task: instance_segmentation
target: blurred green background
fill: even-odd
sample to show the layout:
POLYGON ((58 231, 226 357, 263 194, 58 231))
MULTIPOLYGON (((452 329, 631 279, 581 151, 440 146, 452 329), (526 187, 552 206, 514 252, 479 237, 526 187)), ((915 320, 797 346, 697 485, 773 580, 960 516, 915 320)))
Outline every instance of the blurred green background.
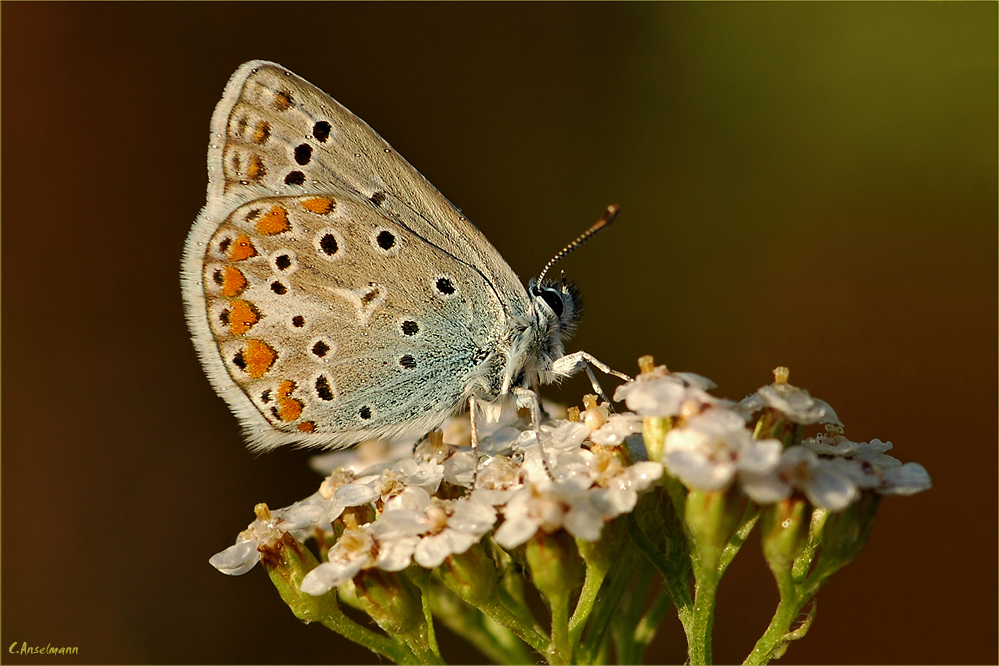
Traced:
MULTIPOLYGON (((236 580, 217 573, 206 561, 251 521, 254 502, 282 506, 311 493, 319 484, 299 450, 250 455, 235 420, 202 376, 183 322, 178 273, 183 240, 204 199, 209 119, 231 72, 249 58, 273 59, 318 85, 370 123, 478 225, 525 280, 613 201, 623 206, 618 222, 562 265, 583 288, 588 312, 571 346, 629 372, 640 354, 716 380, 717 394, 737 399, 770 381, 774 366, 789 365, 792 382, 833 404, 854 440, 891 439, 896 457, 926 465, 936 486, 918 497, 886 499, 867 550, 821 592, 816 624, 784 657, 794 663, 997 663, 997 4, 991 3, 399 4, 4 3, 2 7, 3 221, 2 642, 79 646, 77 658, 3 657, 7 663, 378 663, 322 628, 302 625, 286 610, 260 569, 236 580)), ((778 598, 755 539, 739 556, 721 585, 714 654, 719 662, 740 662, 766 626, 778 598)), ((683 636, 675 616, 663 626, 647 660, 683 663, 683 636)), ((548 396, 578 403, 586 381, 551 389, 548 396)), ((460 663, 478 659, 443 638, 446 658, 460 663)))

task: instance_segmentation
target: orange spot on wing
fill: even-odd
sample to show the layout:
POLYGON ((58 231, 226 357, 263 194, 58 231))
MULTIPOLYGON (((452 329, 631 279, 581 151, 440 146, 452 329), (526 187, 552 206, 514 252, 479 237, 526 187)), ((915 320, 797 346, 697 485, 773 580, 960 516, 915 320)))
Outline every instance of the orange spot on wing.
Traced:
POLYGON ((279 386, 276 392, 278 397, 283 398, 287 397, 294 391, 296 387, 296 383, 291 380, 284 380, 279 386))
POLYGON ((277 356, 276 352, 268 345, 261 341, 253 339, 248 341, 245 349, 242 354, 244 360, 246 365, 246 372, 254 379, 262 377, 273 364, 277 356))
POLYGON ((256 223, 256 230, 263 235, 275 235, 290 230, 290 225, 287 218, 287 211, 283 208, 275 205, 272 209, 258 219, 256 223))
POLYGON ((247 285, 247 281, 243 273, 234 267, 226 266, 223 270, 223 274, 221 290, 221 294, 226 297, 233 297, 239 294, 247 285))
POLYGON ((291 92, 287 91, 280 91, 275 94, 273 104, 275 109, 279 111, 284 111, 292 107, 293 99, 291 92))
POLYGON ((247 235, 244 234, 237 237, 230 246, 228 257, 230 261, 241 261, 257 255, 257 251, 247 235))
POLYGON ((229 322, 230 330, 234 335, 243 335, 257 322, 259 318, 257 313, 249 303, 243 300, 232 300, 230 304, 229 322))
POLYGON ((306 199, 301 201, 302 207, 311 212, 322 215, 330 213, 335 208, 335 203, 331 198, 325 197, 318 197, 316 198, 306 199))
MULTIPOLYGON (((272 411, 279 420, 286 422, 290 422, 295 420, 301 416, 304 406, 302 402, 296 399, 289 397, 296 387, 296 383, 291 380, 285 380, 281 382, 276 391, 277 401, 277 405, 272 411)), ((307 424, 300 424, 299 430, 302 430, 302 426, 307 424)))
POLYGON ((251 155, 248 166, 247 165, 246 175, 249 180, 260 180, 266 172, 262 159, 259 155, 251 155))
POLYGON ((267 141, 271 133, 270 126, 266 121, 258 121, 251 139, 256 144, 261 145, 267 141))
POLYGON ((297 425, 297 429, 302 432, 309 433, 315 431, 315 424, 312 422, 302 422, 297 425))
POLYGON ((298 400, 291 398, 282 398, 278 400, 277 413, 279 419, 285 422, 293 421, 301 416, 303 409, 303 403, 298 400))

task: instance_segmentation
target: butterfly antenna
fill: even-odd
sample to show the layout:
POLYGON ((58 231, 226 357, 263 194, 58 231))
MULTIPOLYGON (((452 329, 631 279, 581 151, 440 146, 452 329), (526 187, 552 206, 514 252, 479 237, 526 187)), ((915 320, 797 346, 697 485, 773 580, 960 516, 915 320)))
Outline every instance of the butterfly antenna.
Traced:
POLYGON ((620 209, 620 205, 613 204, 608 206, 603 216, 593 225, 554 256, 545 266, 537 279, 536 284, 541 285, 546 274, 555 263, 580 246, 598 232, 611 224, 614 220, 620 209))

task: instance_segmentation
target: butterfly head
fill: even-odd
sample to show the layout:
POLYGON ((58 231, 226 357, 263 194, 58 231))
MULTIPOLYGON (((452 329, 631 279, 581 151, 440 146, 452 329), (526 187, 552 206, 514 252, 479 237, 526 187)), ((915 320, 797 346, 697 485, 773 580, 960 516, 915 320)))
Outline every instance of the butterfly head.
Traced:
POLYGON ((536 279, 532 279, 528 286, 528 291, 532 299, 537 327, 548 340, 565 341, 576 332, 582 313, 583 304, 580 291, 574 282, 567 281, 563 273, 560 281, 547 281, 539 283, 536 279))

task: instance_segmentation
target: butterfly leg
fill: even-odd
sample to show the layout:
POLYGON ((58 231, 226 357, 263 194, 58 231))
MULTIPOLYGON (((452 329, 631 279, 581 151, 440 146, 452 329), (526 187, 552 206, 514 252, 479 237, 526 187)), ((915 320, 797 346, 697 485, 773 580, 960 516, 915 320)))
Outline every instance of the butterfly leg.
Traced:
POLYGON ((525 407, 529 409, 531 421, 531 428, 534 434, 539 448, 539 452, 546 471, 549 477, 555 479, 542 442, 542 433, 540 429, 541 415, 540 417, 541 410, 540 401, 538 393, 530 389, 518 387, 512 387, 511 391, 515 397, 517 407, 521 408, 525 407))
POLYGON ((473 477, 471 489, 475 490, 477 483, 477 477, 479 462, 479 456, 478 452, 479 442, 479 436, 477 426, 477 415, 478 407, 477 402, 474 396, 469 396, 469 403, 470 428, 471 436, 471 445, 473 461, 473 477))
POLYGON ((555 374, 566 375, 571 375, 583 368, 587 375, 595 392, 613 412, 613 404, 600 385, 591 366, 595 367, 605 373, 630 382, 630 377, 611 368, 586 352, 579 351, 559 358, 552 364, 552 370, 555 374))

